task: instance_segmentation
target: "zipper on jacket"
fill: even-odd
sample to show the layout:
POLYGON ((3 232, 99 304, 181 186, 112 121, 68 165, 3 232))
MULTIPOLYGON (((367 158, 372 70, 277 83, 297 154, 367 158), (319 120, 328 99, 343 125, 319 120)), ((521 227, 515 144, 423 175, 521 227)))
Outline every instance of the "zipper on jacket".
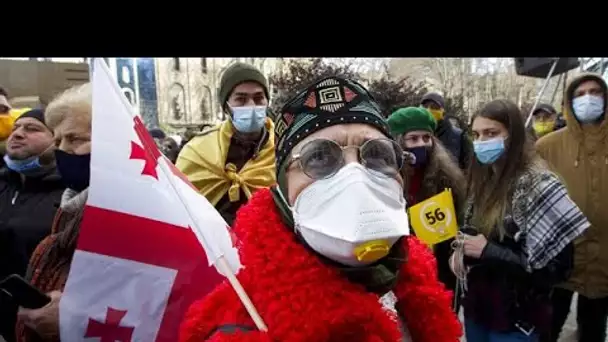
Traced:
POLYGON ((19 190, 16 190, 16 191, 11 201, 11 204, 14 205, 15 205, 17 199, 19 195, 19 190))

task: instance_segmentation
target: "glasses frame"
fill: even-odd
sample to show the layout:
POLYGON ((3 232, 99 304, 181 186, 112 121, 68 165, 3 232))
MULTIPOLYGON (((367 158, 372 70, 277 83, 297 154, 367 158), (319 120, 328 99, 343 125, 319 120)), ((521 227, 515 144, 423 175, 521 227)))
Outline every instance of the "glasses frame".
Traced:
POLYGON ((395 148, 395 157, 397 160, 397 168, 395 174, 390 175, 371 169, 369 169, 385 177, 396 177, 404 165, 405 158, 404 151, 401 147, 395 140, 386 138, 379 138, 367 140, 359 146, 355 145, 340 146, 340 145, 331 139, 319 138, 311 140, 302 146, 301 151, 309 144, 320 140, 329 142, 335 145, 341 149, 340 160, 338 164, 339 166, 329 174, 321 178, 310 176, 305 170, 301 162, 301 153, 296 153, 292 155, 287 165, 288 169, 293 163, 297 162, 299 167, 305 175, 306 174, 310 179, 320 180, 329 178, 336 174, 345 165, 344 150, 353 148, 357 149, 358 160, 363 166, 367 168, 366 161, 362 158, 361 151, 369 142, 381 140, 391 143, 395 148))

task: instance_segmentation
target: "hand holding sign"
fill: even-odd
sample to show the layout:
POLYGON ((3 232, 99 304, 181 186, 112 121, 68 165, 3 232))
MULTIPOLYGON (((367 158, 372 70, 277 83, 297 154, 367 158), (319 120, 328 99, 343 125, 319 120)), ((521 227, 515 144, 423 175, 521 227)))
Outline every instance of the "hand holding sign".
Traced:
POLYGON ((452 197, 451 190, 447 189, 441 193, 413 206, 409 210, 409 215, 412 227, 419 238, 427 244, 432 245, 449 239, 455 236, 458 230, 455 211, 452 197))

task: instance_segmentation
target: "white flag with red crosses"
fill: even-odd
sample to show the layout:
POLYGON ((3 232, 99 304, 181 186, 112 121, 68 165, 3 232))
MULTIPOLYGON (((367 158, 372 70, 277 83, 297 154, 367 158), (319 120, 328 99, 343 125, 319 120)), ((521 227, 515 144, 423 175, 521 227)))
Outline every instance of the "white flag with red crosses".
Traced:
POLYGON ((215 209, 159 151, 139 117, 135 115, 102 59, 93 59, 92 83, 93 101, 91 175, 89 194, 81 226, 77 250, 74 256, 66 286, 60 302, 60 332, 62 341, 125 341, 176 341, 179 325, 185 312, 193 301, 202 298, 225 278, 212 266, 222 255, 235 273, 240 267, 238 255, 232 243, 227 224, 215 209))

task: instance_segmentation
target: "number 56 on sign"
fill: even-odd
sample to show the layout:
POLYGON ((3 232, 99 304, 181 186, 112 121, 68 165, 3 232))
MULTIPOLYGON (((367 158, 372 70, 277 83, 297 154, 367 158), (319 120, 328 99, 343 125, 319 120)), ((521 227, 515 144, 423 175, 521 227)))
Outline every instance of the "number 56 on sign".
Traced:
POLYGON ((428 245, 433 245, 456 236, 458 228, 452 194, 450 189, 447 189, 442 192, 422 202, 410 207, 409 212, 410 221, 416 235, 419 238, 428 245))

